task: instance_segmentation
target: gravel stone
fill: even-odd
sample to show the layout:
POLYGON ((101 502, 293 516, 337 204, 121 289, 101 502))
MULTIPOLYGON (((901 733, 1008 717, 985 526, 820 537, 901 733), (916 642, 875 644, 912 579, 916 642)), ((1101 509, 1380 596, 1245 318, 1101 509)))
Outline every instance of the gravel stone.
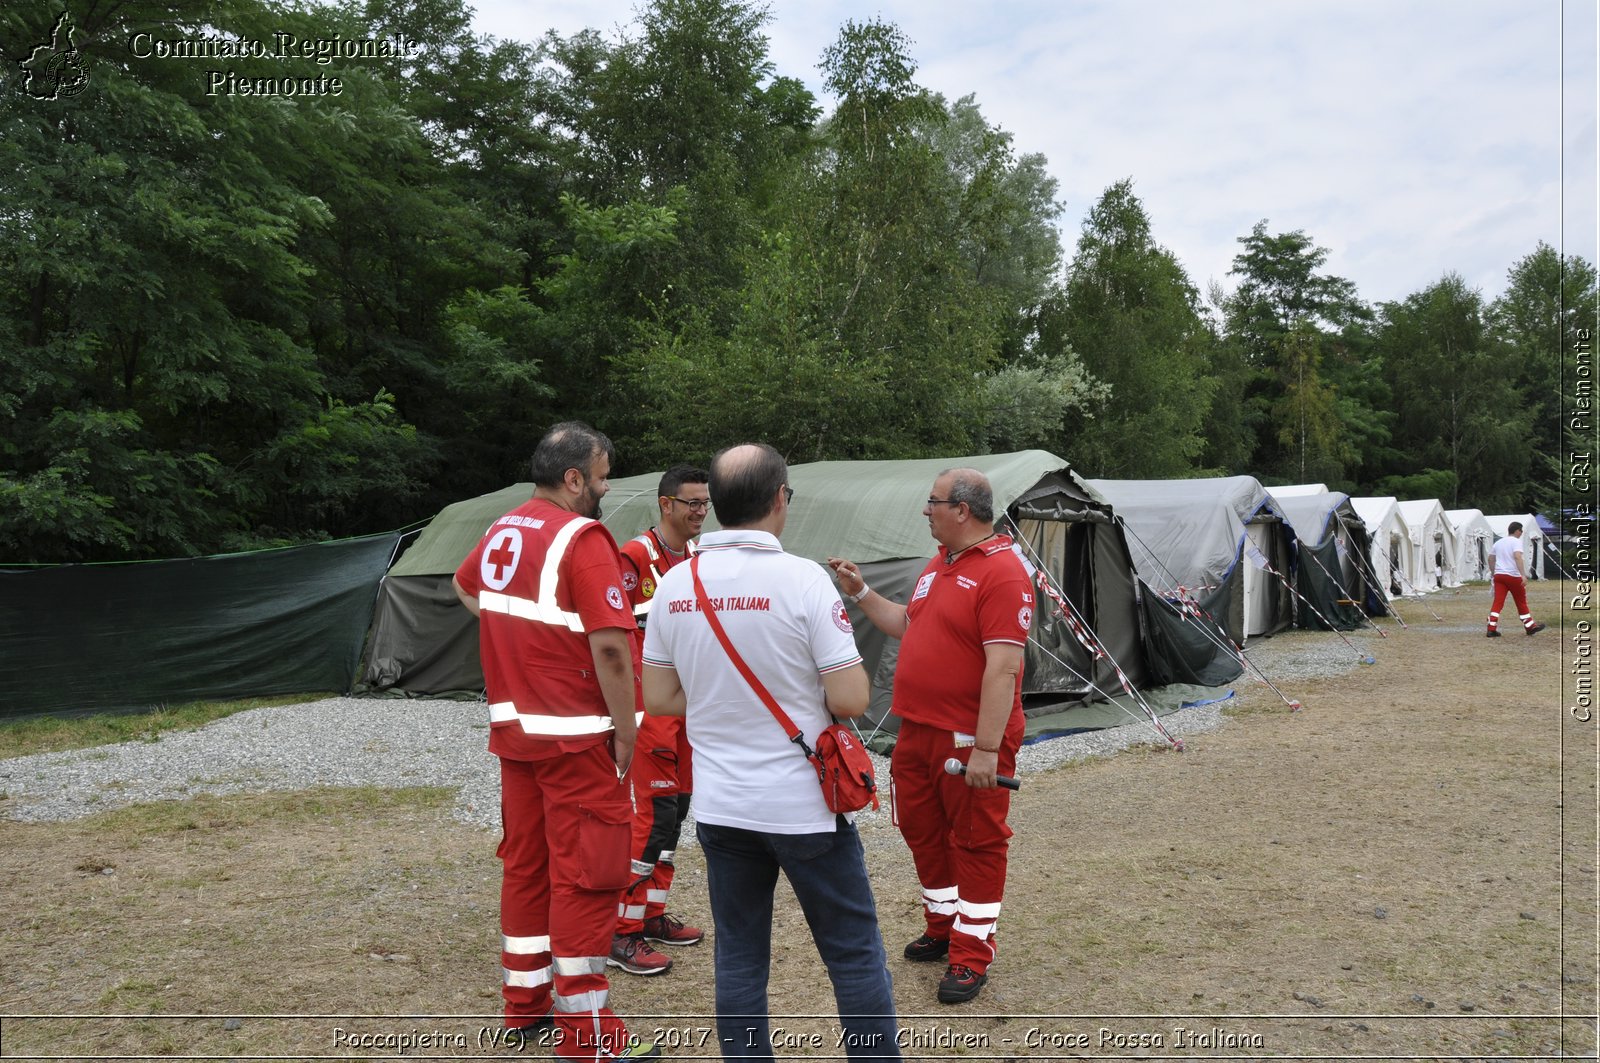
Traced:
MULTIPOLYGON (((481 701, 336 697, 308 703, 246 710, 192 731, 162 733, 158 739, 0 760, 0 808, 10 819, 29 822, 70 820, 137 803, 187 799, 196 795, 295 790, 311 787, 447 787, 456 789, 455 818, 486 830, 499 829, 498 760, 487 752, 487 715, 481 701)), ((1258 668, 1289 696, 1296 681, 1338 676, 1358 667, 1370 649, 1357 631, 1346 634, 1355 648, 1324 632, 1291 631, 1250 642, 1245 653, 1254 665, 1233 683, 1234 691, 1254 686, 1258 668)), ((1021 748, 1016 770, 1026 788, 1028 775, 1139 746, 1168 744, 1149 722, 1140 721, 1117 727, 1046 739, 1021 748)), ((1214 731, 1224 725, 1223 703, 1181 709, 1160 718, 1174 738, 1214 731)), ((887 758, 873 755, 883 806, 856 814, 863 829, 889 825, 887 758)), ((691 815, 681 844, 695 844, 691 815)))
MULTIPOLYGON (((0 760, 0 787, 5 793, 4 813, 13 820, 32 822, 70 820, 137 803, 187 799, 196 795, 295 790, 311 787, 384 787, 446 786, 458 790, 454 813, 459 820, 489 830, 499 829, 498 760, 487 752, 487 717, 483 703, 420 699, 333 698, 309 703, 246 710, 192 731, 166 732, 157 739, 0 760)), ((1049 739, 1022 748, 1016 769, 1022 778, 1062 764, 1113 754, 1137 745, 1166 744, 1147 722, 1049 739)), ((1224 722, 1218 706, 1199 706, 1162 717, 1164 726, 1176 737, 1214 730, 1224 722)), ((889 823, 887 757, 873 756, 883 798, 880 810, 857 813, 862 827, 889 823)), ((693 830, 686 828, 682 842, 693 844, 693 830)))

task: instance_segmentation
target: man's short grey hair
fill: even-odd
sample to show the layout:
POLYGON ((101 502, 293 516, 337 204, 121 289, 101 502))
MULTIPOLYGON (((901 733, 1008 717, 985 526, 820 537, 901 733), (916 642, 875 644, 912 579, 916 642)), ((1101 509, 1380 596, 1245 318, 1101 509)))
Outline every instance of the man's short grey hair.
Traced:
POLYGON ((610 461, 615 462, 615 449, 607 436, 583 422, 569 421, 554 425, 540 441, 530 461, 531 478, 537 486, 548 488, 559 486, 563 482, 566 469, 578 469, 587 482, 593 461, 603 453, 610 461))
POLYGON ((965 503, 976 520, 983 523, 992 523, 995 518, 992 486, 986 477, 972 469, 947 469, 940 473, 940 478, 947 475, 954 476, 949 491, 949 501, 965 503))

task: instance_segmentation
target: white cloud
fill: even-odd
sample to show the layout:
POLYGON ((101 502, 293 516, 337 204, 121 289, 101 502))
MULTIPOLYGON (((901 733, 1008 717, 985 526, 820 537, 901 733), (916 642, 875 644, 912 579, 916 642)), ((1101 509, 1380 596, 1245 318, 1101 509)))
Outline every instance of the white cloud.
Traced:
MULTIPOLYGON (((846 18, 893 20, 911 40, 920 82, 952 99, 973 92, 986 118, 1013 133, 1016 151, 1043 153, 1062 189, 1064 244, 1072 248, 1084 213, 1109 184, 1130 175, 1151 216, 1156 238, 1175 252, 1199 287, 1226 278, 1239 238, 1263 217, 1274 232, 1302 229, 1329 252, 1328 271, 1350 278, 1369 301, 1401 299, 1453 271, 1492 298, 1502 290, 1507 268, 1543 240, 1595 259, 1595 12, 1593 3, 1505 4, 1495 0, 1309 0, 1289 4, 1267 0, 1104 0, 976 5, 940 0, 886 0, 875 8, 800 0, 773 0, 768 31, 777 72, 802 79, 821 96, 817 61, 846 18), (1564 212, 1562 136, 1566 139, 1564 212)), ((478 27, 497 36, 533 40, 549 27, 567 34, 590 25, 612 33, 639 5, 625 0, 529 5, 507 0, 479 0, 478 27)))

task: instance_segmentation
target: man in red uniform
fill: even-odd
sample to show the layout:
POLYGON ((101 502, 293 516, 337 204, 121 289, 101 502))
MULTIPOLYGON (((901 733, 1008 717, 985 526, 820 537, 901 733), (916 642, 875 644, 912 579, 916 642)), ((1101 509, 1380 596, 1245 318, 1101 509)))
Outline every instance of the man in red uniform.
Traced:
POLYGON ((636 738, 636 624, 625 599, 616 543, 598 519, 614 453, 608 438, 583 423, 565 422, 549 430, 532 456, 533 499, 495 521, 454 575, 455 592, 480 621, 480 650, 490 711, 490 751, 500 758, 502 782, 502 968, 506 1026, 521 1038, 552 1022, 556 1058, 586 1063, 615 1058, 660 1058, 658 1046, 638 1043, 609 1006, 606 967, 618 891, 627 885, 631 803, 627 777, 636 738))
POLYGON ((1491 550, 1494 559, 1493 600, 1487 623, 1487 637, 1494 638, 1501 637, 1498 628, 1501 610, 1508 592, 1513 598, 1526 634, 1530 636, 1546 629, 1546 624, 1534 620, 1527 600, 1524 577, 1525 564, 1522 546, 1523 524, 1513 520, 1508 526, 1507 534, 1495 542, 1491 550))
MULTIPOLYGON (((652 947, 652 943, 679 946, 698 944, 704 937, 702 929, 686 925, 665 911, 673 878, 675 849, 693 792, 690 749, 681 717, 645 716, 640 724, 631 775, 634 798, 631 883, 622 896, 608 963, 630 973, 649 976, 670 970, 672 959, 652 947)), ((664 474, 658 486, 659 524, 621 546, 623 587, 629 595, 641 630, 646 625, 657 585, 666 571, 691 555, 710 506, 707 471, 687 465, 675 465, 664 474)))
POLYGON ((1032 620, 1034 601, 1027 572, 1009 537, 995 533, 992 489, 981 471, 956 468, 939 474, 923 511, 941 550, 920 576, 906 607, 873 593, 851 561, 829 558, 844 591, 884 633, 902 640, 895 672, 892 711, 902 719, 891 761, 895 810, 900 829, 912 853, 922 889, 926 930, 903 950, 910 961, 948 960, 937 996, 945 1004, 973 1000, 982 988, 995 953, 995 928, 1003 897, 1009 837, 1009 791, 996 786, 997 775, 1012 775, 1024 728, 1021 697, 1024 651, 1032 620), (949 775, 943 766, 951 757, 965 762, 965 775, 949 775))

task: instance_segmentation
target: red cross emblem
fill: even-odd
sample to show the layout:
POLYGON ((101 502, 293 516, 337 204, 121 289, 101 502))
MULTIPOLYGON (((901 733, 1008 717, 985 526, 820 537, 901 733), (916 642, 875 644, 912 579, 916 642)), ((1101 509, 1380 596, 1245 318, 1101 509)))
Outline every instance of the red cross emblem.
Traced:
POLYGON ((493 537, 485 548, 480 565, 480 574, 485 586, 497 591, 502 590, 510 583, 519 562, 523 547, 520 531, 516 527, 501 528, 493 537))

